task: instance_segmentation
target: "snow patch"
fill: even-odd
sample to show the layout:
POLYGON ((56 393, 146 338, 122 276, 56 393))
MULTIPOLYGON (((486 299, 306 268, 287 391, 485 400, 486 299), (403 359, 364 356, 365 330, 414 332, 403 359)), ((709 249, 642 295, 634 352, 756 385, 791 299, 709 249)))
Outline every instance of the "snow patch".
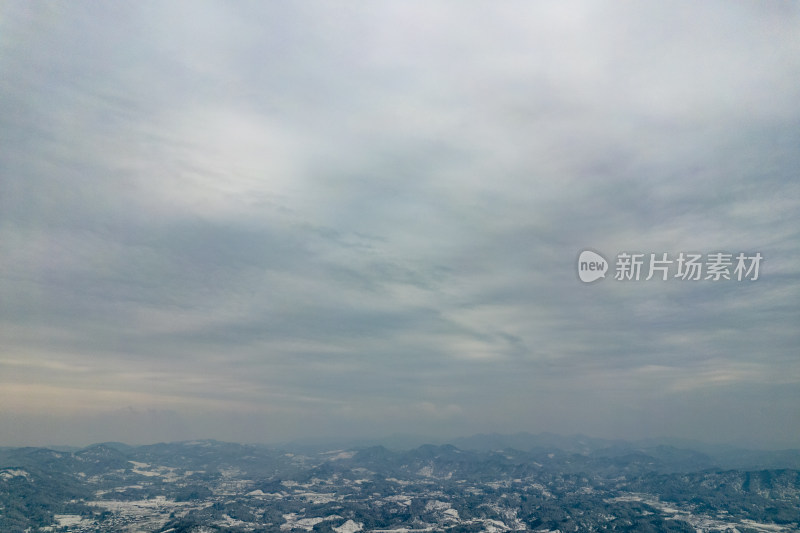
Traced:
POLYGON ((66 514, 64 515, 53 515, 58 524, 58 527, 68 527, 81 525, 85 520, 79 515, 72 515, 66 514))
POLYGON ((417 474, 421 476, 428 477, 432 477, 434 471, 432 466, 427 466, 420 468, 417 474))
POLYGON ((324 452, 322 455, 329 455, 329 460, 336 460, 351 459, 357 452, 353 451, 333 450, 335 451, 324 452))
POLYGON ((345 523, 338 527, 332 528, 338 533, 355 533, 363 529, 363 523, 353 521, 352 519, 348 519, 345 523))
POLYGON ((297 496, 303 498, 312 503, 317 504, 324 504, 332 502, 337 501, 337 496, 333 493, 326 493, 306 492, 297 494, 297 496))
POLYGON ((6 469, 0 472, 0 479, 10 479, 16 477, 23 477, 29 480, 29 474, 25 470, 19 469, 6 469))
POLYGON ((280 530, 284 531, 294 529, 303 529, 307 531, 312 531, 314 526, 319 523, 324 521, 325 519, 320 517, 306 518, 298 518, 296 513, 283 514, 283 517, 286 521, 286 523, 280 525, 280 530))
POLYGON ((443 511, 451 508, 451 504, 449 503, 437 500, 430 500, 426 503, 425 510, 428 512, 436 510, 437 511, 443 511))

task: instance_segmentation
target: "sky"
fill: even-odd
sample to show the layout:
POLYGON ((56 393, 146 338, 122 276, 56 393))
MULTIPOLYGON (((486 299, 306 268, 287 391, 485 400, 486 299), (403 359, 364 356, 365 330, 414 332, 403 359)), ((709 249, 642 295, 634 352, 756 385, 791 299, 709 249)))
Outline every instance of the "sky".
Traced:
POLYGON ((672 437, 764 447, 800 447, 800 4, 793 2, 218 2, 10 2, 0 7, 0 445, 86 444, 114 440, 133 444, 201 438, 246 442, 380 437, 397 433, 447 438, 484 432, 549 432, 629 439, 672 437), (606 276, 588 284, 579 279, 578 256, 588 249, 607 260, 606 276), (645 254, 641 279, 616 279, 621 254, 645 254), (679 254, 700 254, 701 280, 677 276, 679 254), (705 279, 714 253, 731 254, 730 279, 705 279), (738 254, 762 257, 758 270, 738 280, 734 268, 738 254), (673 261, 666 275, 647 280, 650 254, 673 261))

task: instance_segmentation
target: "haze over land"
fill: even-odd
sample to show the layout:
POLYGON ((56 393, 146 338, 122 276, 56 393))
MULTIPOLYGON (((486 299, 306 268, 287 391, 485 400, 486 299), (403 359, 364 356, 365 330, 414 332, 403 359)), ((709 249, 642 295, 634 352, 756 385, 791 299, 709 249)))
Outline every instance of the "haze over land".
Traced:
POLYGON ((547 431, 629 439, 663 436, 762 446, 800 447, 800 181, 800 8, 797 3, 475 4, 400 2, 352 4, 220 3, 57 4, 8 2, 0 10, 0 445, 84 444, 113 440, 136 443, 202 438, 244 442, 380 436, 400 432, 446 438, 483 432, 547 431), (622 252, 762 254, 757 281, 614 281, 614 256, 622 252), (589 247, 613 262, 606 279, 584 285, 575 273, 577 256, 589 247))

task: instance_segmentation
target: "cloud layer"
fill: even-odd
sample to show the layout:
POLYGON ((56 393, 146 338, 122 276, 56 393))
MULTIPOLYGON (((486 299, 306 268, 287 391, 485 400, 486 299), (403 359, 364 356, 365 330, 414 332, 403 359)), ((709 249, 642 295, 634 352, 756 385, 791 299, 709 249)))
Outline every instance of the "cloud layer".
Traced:
POLYGON ((611 8, 593 3, 481 4, 391 2, 354 5, 225 3, 107 5, 10 3, 0 10, 0 322, 0 443, 143 441, 204 437, 259 441, 412 432, 443 436, 489 431, 585 432, 605 437, 673 436, 800 447, 800 364, 798 357, 800 231, 800 13, 795 4, 646 3, 611 8), (618 252, 759 252, 765 257, 757 282, 668 281, 580 283, 575 258, 588 247, 612 260, 618 252))

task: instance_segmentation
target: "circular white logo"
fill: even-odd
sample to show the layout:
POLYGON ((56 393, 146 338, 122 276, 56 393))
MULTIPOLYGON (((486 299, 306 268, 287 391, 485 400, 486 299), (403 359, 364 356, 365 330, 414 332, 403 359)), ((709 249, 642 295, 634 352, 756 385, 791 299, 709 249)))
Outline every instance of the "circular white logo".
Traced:
POLYGON ((608 269, 608 263, 605 258, 597 253, 590 250, 583 250, 578 259, 578 273, 580 280, 586 283, 590 283, 604 277, 608 269))

